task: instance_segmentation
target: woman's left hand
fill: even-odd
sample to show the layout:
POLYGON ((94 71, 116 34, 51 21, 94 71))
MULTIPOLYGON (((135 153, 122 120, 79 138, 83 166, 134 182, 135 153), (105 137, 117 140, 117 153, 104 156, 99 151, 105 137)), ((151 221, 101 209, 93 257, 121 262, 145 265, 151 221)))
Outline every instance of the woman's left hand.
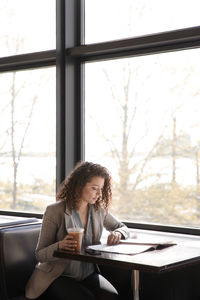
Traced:
POLYGON ((116 232, 110 232, 110 234, 108 236, 107 241, 107 245, 112 245, 119 244, 121 237, 122 239, 122 234, 120 232, 114 231, 116 232))

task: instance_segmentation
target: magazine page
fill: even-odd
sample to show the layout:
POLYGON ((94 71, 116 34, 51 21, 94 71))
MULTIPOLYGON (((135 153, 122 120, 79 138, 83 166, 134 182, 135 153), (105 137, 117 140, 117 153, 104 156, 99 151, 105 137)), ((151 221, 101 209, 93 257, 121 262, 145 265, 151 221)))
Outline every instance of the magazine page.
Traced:
POLYGON ((150 245, 145 245, 135 244, 137 245, 129 244, 120 244, 109 246, 105 244, 101 244, 99 245, 93 245, 86 247, 89 249, 96 250, 94 251, 106 252, 122 254, 134 255, 135 254, 141 253, 146 251, 156 249, 150 245))
POLYGON ((120 244, 140 245, 150 245, 154 246, 161 245, 172 245, 176 244, 172 241, 165 238, 164 239, 160 238, 148 237, 138 237, 136 238, 131 238, 123 240, 124 239, 120 240, 120 244))

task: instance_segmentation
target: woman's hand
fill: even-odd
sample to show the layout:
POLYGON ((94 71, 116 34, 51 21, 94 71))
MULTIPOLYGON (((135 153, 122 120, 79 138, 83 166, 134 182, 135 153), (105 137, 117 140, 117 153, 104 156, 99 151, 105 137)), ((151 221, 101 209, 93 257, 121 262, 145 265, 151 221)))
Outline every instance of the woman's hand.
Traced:
POLYGON ((77 241, 73 239, 73 237, 69 235, 67 235, 63 240, 59 241, 58 245, 58 249, 61 250, 75 251, 75 250, 77 246, 77 241))
POLYGON ((122 237, 122 234, 120 232, 114 231, 116 232, 110 232, 110 234, 108 236, 107 241, 107 245, 112 245, 119 244, 120 241, 122 237))

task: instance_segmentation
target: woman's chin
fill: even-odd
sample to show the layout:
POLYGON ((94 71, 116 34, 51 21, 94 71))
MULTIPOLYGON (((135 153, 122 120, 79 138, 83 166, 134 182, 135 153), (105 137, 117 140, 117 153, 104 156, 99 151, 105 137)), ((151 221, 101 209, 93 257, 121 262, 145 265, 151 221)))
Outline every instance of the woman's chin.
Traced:
POLYGON ((90 203, 95 204, 97 200, 98 199, 92 199, 92 202, 90 203))

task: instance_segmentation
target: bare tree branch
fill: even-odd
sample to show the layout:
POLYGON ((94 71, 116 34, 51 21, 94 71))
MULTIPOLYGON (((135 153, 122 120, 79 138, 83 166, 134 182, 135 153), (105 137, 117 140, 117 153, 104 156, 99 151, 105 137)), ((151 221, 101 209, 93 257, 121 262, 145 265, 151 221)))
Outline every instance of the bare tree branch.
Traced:
POLYGON ((19 150, 17 160, 18 160, 18 164, 19 163, 21 156, 22 151, 24 144, 25 139, 29 126, 30 126, 33 113, 35 104, 36 102, 37 96, 33 97, 32 103, 28 119, 28 121, 25 128, 24 133, 22 138, 21 143, 19 150))
POLYGON ((100 133, 100 134, 104 140, 105 140, 109 147, 112 155, 113 157, 116 161, 118 164, 120 161, 120 157, 119 152, 115 145, 113 141, 107 137, 105 135, 102 131, 99 125, 91 115, 88 116, 95 122, 97 128, 100 133))
MULTIPOLYGON (((160 140, 162 137, 162 136, 161 134, 155 143, 152 147, 150 151, 147 154, 144 160, 143 159, 143 163, 137 176, 133 187, 133 190, 135 190, 135 189, 139 183, 143 174, 145 168, 150 159, 151 159, 154 152, 154 151, 158 145, 160 141, 160 140)), ((134 166, 129 170, 131 171, 133 170, 135 166, 134 166)))

